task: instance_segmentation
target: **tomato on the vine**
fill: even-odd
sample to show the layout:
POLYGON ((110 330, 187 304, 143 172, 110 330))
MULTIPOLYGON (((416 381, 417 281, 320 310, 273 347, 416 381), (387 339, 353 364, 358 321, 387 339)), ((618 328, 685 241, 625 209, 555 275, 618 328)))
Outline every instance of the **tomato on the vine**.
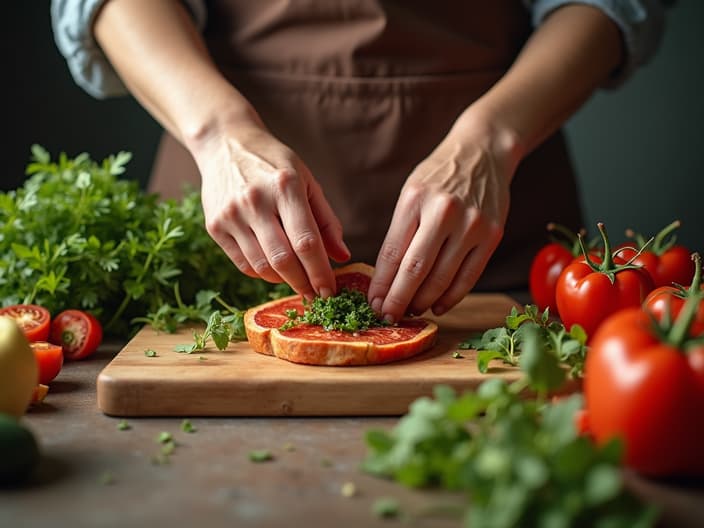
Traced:
POLYGON ((534 257, 531 263, 529 274, 529 288, 533 301, 541 311, 547 309, 556 316, 558 312, 555 298, 555 291, 557 279, 566 266, 573 261, 575 257, 582 253, 577 235, 561 225, 550 223, 547 227, 553 241, 542 247, 534 257), (562 236, 560 238, 554 237, 553 234, 562 236))
POLYGON ((91 314, 82 310, 70 309, 58 314, 51 323, 51 341, 62 346, 65 359, 74 360, 86 358, 94 353, 102 341, 103 333, 101 323, 91 314))
POLYGON ((20 327, 29 341, 45 341, 48 339, 50 330, 50 312, 45 308, 41 306, 32 304, 16 304, 0 309, 0 315, 8 316, 14 319, 20 327))
POLYGON ((640 307, 647 294, 654 289, 651 277, 645 270, 613 254, 604 225, 600 222, 598 226, 604 245, 603 258, 599 264, 587 254, 586 248, 583 248, 584 257, 574 261, 563 270, 558 279, 556 287, 556 300, 560 318, 567 329, 575 324, 580 324, 590 338, 604 319, 618 310, 629 307, 640 307))
POLYGON ((682 223, 675 221, 664 228, 652 238, 652 243, 648 243, 642 235, 631 230, 626 231, 627 236, 635 241, 639 248, 635 248, 628 244, 622 244, 619 253, 624 259, 633 259, 633 264, 642 265, 652 277, 655 287, 668 286, 675 284, 684 285, 691 283, 694 272, 694 265, 691 258, 691 251, 682 245, 675 245, 676 236, 670 236, 682 223))
POLYGON ((56 378, 62 368, 64 360, 62 346, 44 341, 37 341, 30 344, 37 362, 39 373, 39 377, 38 384, 47 385, 56 378))
POLYGON ((585 400, 589 418, 589 429, 597 442, 604 443, 617 436, 624 442, 626 464, 639 472, 652 476, 704 475, 704 457, 701 453, 701 414, 704 407, 704 342, 701 335, 691 335, 691 324, 702 303, 702 296, 698 294, 689 297, 679 316, 672 322, 659 322, 643 308, 629 308, 612 315, 597 330, 586 358, 584 384, 585 400))
MULTIPOLYGON (((700 295, 704 290, 704 286, 701 282, 701 259, 698 253, 694 253, 690 259, 694 261, 695 271, 690 286, 686 288, 680 285, 662 286, 652 291, 646 298, 644 302, 644 308, 648 310, 658 321, 662 322, 668 320, 672 320, 678 317, 688 297, 694 295, 700 295)), ((702 303, 697 312, 690 328, 690 335, 699 335, 704 333, 704 303, 702 303)))

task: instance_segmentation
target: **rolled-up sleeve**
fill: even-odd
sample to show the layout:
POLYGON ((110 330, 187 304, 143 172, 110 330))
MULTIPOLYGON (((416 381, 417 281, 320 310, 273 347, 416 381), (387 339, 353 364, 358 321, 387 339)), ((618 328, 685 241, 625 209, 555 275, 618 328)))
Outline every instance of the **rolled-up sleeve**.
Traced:
POLYGON ((665 22, 664 8, 659 0, 527 0, 526 3, 532 12, 532 23, 537 28, 551 12, 560 7, 570 4, 580 4, 589 5, 601 10, 605 14, 617 25, 621 32, 625 46, 626 56, 623 64, 616 73, 604 86, 608 88, 618 86, 631 75, 636 69, 649 61, 658 49, 663 35, 665 22))
MULTIPOLYGON (((93 24, 100 9, 108 0, 51 0, 51 19, 55 42, 59 50, 66 60, 74 81, 89 94, 98 99, 128 94, 127 89, 124 84, 95 39, 93 33, 93 24)), ((204 0, 181 0, 192 15, 197 26, 202 30, 205 26, 207 15, 204 0)))

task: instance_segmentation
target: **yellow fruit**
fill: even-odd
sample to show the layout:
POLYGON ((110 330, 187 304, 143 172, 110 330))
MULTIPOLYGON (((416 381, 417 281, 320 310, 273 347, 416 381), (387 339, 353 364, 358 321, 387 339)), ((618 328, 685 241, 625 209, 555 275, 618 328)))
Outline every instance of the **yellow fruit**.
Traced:
POLYGON ((24 414, 32 398, 33 392, 38 380, 38 368, 34 354, 23 332, 13 319, 5 316, 0 316, 0 413, 5 413, 18 418, 24 414))

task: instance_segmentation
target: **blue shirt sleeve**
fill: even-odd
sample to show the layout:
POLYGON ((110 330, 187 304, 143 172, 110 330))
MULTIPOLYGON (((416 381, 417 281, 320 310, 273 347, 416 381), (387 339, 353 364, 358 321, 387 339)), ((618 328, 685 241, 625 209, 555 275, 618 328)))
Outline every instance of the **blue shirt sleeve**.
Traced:
POLYGON ((582 4, 592 6, 600 10, 605 14, 617 25, 621 32, 626 50, 626 57, 622 65, 612 78, 605 83, 604 88, 610 88, 617 87, 630 77, 637 68, 645 64, 653 57, 659 46, 663 35, 665 22, 664 7, 659 0, 525 0, 525 4, 531 9, 533 26, 538 27, 549 14, 556 9, 568 4, 582 4))
MULTIPOLYGON (((92 31, 95 18, 106 0, 51 0, 51 20, 55 41, 59 50, 66 60, 74 81, 93 97, 101 99, 113 96, 124 95, 129 92, 96 41, 92 31)), ((182 0, 192 16, 200 31, 205 27, 207 12, 204 0, 182 0)))

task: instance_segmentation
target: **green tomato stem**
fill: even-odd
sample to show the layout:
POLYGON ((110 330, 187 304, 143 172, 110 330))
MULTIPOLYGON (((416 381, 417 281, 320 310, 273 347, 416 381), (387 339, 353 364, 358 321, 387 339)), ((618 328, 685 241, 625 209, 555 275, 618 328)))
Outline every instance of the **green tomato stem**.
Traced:
MULTIPOLYGON (((578 256, 581 252, 579 240, 579 236, 563 225, 551 222, 547 225, 547 229, 551 235, 558 234, 562 236, 562 239, 552 236, 550 237, 557 243, 568 249, 573 256, 578 256)), ((584 236, 585 232, 583 229, 578 232, 584 236)))

